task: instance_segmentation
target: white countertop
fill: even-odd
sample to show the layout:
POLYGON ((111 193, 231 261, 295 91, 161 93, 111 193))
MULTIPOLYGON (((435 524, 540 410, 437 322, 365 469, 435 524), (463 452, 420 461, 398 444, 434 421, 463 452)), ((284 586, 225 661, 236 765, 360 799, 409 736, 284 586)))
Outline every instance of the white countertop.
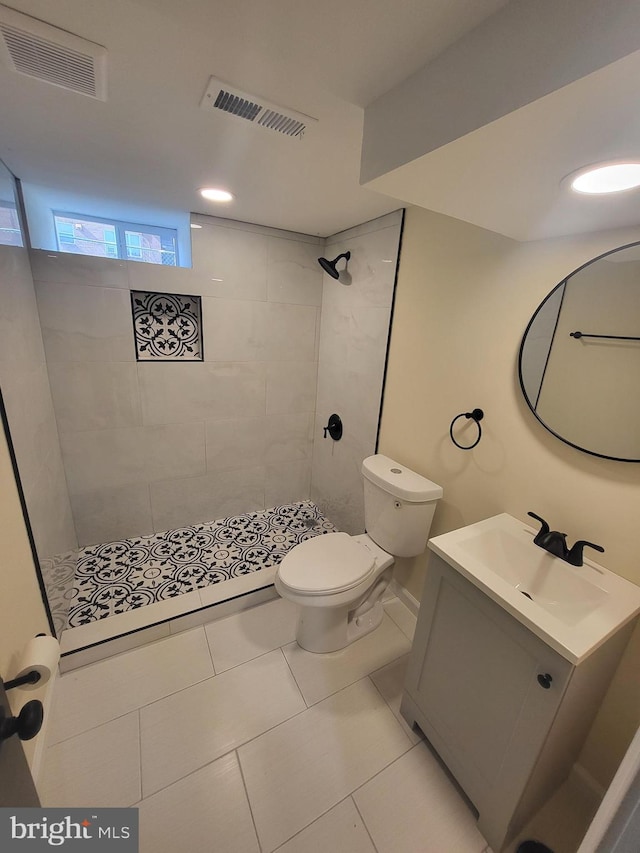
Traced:
POLYGON ((532 542, 537 530, 504 513, 430 539, 428 547, 542 640, 573 664, 579 664, 617 631, 640 613, 640 587, 586 558, 582 567, 575 567, 552 555, 532 542))

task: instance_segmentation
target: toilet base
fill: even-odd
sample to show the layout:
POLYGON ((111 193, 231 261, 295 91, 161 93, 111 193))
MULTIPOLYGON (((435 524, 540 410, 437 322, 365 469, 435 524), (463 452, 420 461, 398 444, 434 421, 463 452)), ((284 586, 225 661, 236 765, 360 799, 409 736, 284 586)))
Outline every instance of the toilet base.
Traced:
POLYGON ((296 634, 296 642, 305 650, 315 653, 326 653, 340 650, 374 630, 381 624, 384 613, 381 602, 377 601, 370 609, 359 615, 352 605, 341 607, 308 607, 302 606, 296 634))

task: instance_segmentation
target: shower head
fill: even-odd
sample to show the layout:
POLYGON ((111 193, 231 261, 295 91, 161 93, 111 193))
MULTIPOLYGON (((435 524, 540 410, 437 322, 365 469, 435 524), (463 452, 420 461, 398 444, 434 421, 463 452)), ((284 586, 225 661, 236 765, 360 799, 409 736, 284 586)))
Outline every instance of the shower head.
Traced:
POLYGON ((338 279, 340 274, 336 268, 337 262, 344 257, 348 263, 351 255, 350 250, 337 256, 334 260, 330 261, 323 257, 319 257, 318 261, 324 271, 328 273, 333 279, 338 279))

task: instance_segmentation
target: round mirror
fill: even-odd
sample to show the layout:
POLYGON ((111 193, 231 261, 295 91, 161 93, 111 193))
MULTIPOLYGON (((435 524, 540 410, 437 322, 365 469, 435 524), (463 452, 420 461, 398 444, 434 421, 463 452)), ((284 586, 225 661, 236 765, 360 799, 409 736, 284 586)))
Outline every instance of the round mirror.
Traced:
POLYGON ((526 401, 538 420, 559 439, 584 452, 613 460, 640 462, 640 241, 605 253, 577 269, 555 287, 537 309, 527 327, 521 344, 519 360, 519 379, 526 401))

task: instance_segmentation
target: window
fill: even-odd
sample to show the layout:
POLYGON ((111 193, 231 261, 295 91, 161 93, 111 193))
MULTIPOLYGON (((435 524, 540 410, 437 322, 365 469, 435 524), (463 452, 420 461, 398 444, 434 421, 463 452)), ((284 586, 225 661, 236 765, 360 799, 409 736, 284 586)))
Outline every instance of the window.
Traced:
POLYGON ((54 213, 54 218, 58 247, 61 252, 66 252, 173 266, 178 266, 177 230, 156 226, 148 226, 94 217, 90 218, 66 213, 54 213))
POLYGON ((19 220, 15 203, 0 200, 0 245, 23 246, 22 238, 19 220))

